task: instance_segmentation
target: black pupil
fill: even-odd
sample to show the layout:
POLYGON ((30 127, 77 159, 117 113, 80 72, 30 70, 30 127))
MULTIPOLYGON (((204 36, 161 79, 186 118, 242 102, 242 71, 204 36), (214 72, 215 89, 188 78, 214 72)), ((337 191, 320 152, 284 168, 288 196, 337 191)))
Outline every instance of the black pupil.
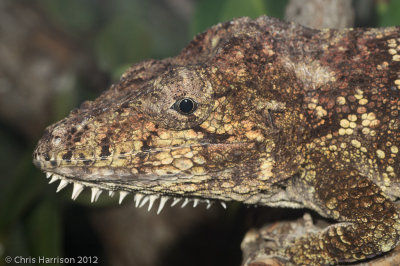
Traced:
POLYGON ((194 105, 193 101, 189 99, 184 99, 180 101, 179 106, 179 110, 183 113, 187 114, 193 111, 194 105))

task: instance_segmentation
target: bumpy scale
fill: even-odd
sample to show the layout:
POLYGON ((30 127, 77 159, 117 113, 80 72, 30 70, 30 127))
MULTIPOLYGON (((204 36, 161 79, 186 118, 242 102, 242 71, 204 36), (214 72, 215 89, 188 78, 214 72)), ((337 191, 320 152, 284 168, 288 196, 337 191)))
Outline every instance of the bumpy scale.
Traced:
POLYGON ((61 180, 58 191, 70 183, 74 184, 72 199, 76 198, 85 186, 92 188, 92 201, 97 200, 102 190, 120 191, 120 201, 130 192, 135 193, 136 207, 149 203, 149 209, 156 200, 160 199, 159 212, 171 196, 171 204, 175 205, 184 197, 183 207, 192 199, 195 207, 199 200, 206 201, 209 207, 212 201, 238 201, 248 204, 298 208, 306 207, 338 222, 322 231, 295 239, 282 248, 279 255, 296 264, 331 264, 361 260, 390 251, 398 244, 400 236, 400 217, 392 202, 400 196, 400 154, 400 28, 328 30, 314 30, 266 17, 255 19, 242 18, 214 26, 198 36, 176 57, 159 60, 148 60, 134 65, 125 72, 120 81, 92 102, 85 102, 66 118, 47 128, 34 153, 34 163, 55 180, 61 180))

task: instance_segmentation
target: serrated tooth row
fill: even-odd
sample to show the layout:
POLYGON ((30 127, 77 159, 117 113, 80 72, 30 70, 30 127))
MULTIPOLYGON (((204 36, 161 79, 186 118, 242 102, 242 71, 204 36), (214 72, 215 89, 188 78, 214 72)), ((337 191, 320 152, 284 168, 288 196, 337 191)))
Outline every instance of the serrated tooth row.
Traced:
MULTIPOLYGON (((60 182, 57 188, 56 193, 57 193, 67 186, 70 182, 64 179, 63 180, 61 176, 55 174, 48 173, 46 174, 47 178, 49 178, 51 177, 49 184, 53 183, 58 180, 60 180, 60 182)), ((83 191, 84 187, 82 184, 73 182, 73 189, 71 198, 74 200, 79 196, 79 194, 83 191)))
MULTIPOLYGON (((144 195, 140 193, 136 193, 134 197, 135 206, 140 208, 144 206, 149 201, 148 211, 150 211, 156 200, 160 198, 159 206, 157 210, 157 215, 161 212, 167 202, 171 198, 167 196, 162 196, 154 194, 150 195, 144 195)), ((206 209, 209 209, 213 203, 209 200, 201 200, 197 198, 191 199, 189 198, 173 198, 173 201, 170 206, 173 207, 184 199, 181 208, 185 207, 192 199, 193 202, 193 207, 195 207, 201 202, 207 202, 206 209)), ((67 186, 70 182, 64 179, 60 175, 50 173, 46 173, 46 177, 49 178, 51 177, 49 184, 50 184, 60 179, 60 182, 57 188, 56 192, 60 191, 67 186)), ((84 189, 84 185, 73 181, 73 189, 71 198, 74 200, 77 198, 84 189)), ((91 201, 92 203, 97 201, 103 190, 97 187, 91 187, 91 201)), ((129 193, 126 191, 119 191, 119 203, 120 205, 129 193)), ((226 203, 221 201, 220 204, 225 209, 227 208, 226 203)), ((109 190, 109 196, 111 197, 114 195, 115 191, 109 190)))
MULTIPOLYGON (((167 196, 151 195, 145 195, 138 193, 134 196, 135 206, 140 208, 144 206, 149 202, 148 209, 148 211, 150 211, 155 202, 159 197, 160 199, 159 208, 158 206, 157 214, 159 214, 165 206, 166 202, 171 198, 167 196)), ((170 206, 172 207, 176 205, 184 199, 184 200, 181 206, 182 208, 186 206, 191 202, 189 201, 193 201, 193 207, 196 207, 200 202, 204 202, 207 203, 206 207, 208 210, 211 206, 213 202, 209 200, 203 200, 195 198, 196 199, 184 198, 173 198, 173 200, 170 206)), ((226 205, 226 204, 222 202, 221 204, 225 209, 226 205)))
MULTIPOLYGON (((151 195, 144 195, 140 193, 137 193, 134 198, 135 204, 135 206, 140 208, 146 205, 147 202, 149 202, 148 209, 148 211, 150 211, 155 201, 159 198, 160 198, 159 209, 158 207, 157 214, 159 214, 165 206, 166 202, 171 198, 167 196, 151 195)), ((176 205, 183 200, 184 200, 181 206, 181 208, 185 207, 186 206, 191 202, 189 201, 193 201, 193 207, 196 207, 200 202, 204 202, 208 205, 206 205, 206 209, 208 209, 212 206, 213 202, 209 200, 203 200, 196 198, 193 199, 189 198, 173 198, 173 200, 170 206, 172 207, 176 205)), ((225 202, 220 202, 221 206, 226 209, 226 207, 227 207, 225 202)))

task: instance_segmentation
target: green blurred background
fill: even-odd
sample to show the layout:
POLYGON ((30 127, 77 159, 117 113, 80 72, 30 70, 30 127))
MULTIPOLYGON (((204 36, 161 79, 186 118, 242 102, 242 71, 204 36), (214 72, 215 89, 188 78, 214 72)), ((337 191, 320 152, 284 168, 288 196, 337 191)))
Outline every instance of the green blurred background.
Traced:
MULTIPOLYGON (((116 205, 115 199, 104 199, 95 205, 88 205, 88 193, 81 195, 77 202, 71 202, 69 193, 55 194, 56 185, 48 185, 44 175, 31 164, 31 155, 36 143, 46 126, 64 117, 84 100, 93 99, 113 82, 117 81, 122 73, 129 65, 147 58, 159 59, 177 54, 190 40, 193 36, 214 24, 240 16, 249 16, 254 18, 263 14, 282 18, 287 1, 257 0, 224 0, 220 1, 206 0, 181 0, 173 1, 165 0, 133 1, 119 0, 112 1, 100 0, 48 0, 24 1, 0 0, 0 170, 0 266, 4 263, 4 256, 38 257, 42 256, 52 257, 81 254, 101 256, 103 265, 107 265, 102 244, 92 229, 86 215, 89 208, 102 208, 116 205), (86 239, 81 246, 76 239, 86 239)), ((356 20, 356 25, 369 26, 400 25, 400 1, 382 1, 372 1, 373 9, 369 18, 356 20)))

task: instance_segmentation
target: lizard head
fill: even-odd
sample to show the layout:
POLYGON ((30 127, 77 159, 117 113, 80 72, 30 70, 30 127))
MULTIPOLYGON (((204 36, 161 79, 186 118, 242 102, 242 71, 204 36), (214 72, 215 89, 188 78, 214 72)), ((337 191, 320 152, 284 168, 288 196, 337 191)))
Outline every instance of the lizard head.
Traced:
MULTIPOLYGON (((70 183, 74 184, 72 197, 76 198, 84 187, 92 187, 92 200, 96 200, 102 190, 121 191, 122 198, 129 192, 136 193, 137 203, 142 199, 142 203, 147 199, 152 204, 155 198, 161 197, 161 203, 168 197, 199 199, 234 200, 250 203, 261 203, 262 197, 270 191, 273 184, 283 178, 279 170, 285 168, 285 174, 290 173, 291 164, 281 158, 290 158, 288 154, 293 153, 284 136, 292 129, 294 115, 281 100, 283 93, 265 90, 262 94, 257 89, 260 85, 245 77, 246 70, 237 69, 237 74, 222 49, 222 57, 215 56, 214 63, 176 64, 179 59, 149 60, 133 66, 122 77, 120 81, 92 102, 86 102, 78 109, 72 111, 68 117, 48 127, 34 152, 34 163, 54 180, 61 179, 58 191, 70 183), (289 149, 279 148, 282 144, 289 149)), ((222 44, 231 48, 235 48, 232 43, 222 44)), ((234 44, 239 46, 241 42, 236 39, 234 44)))

